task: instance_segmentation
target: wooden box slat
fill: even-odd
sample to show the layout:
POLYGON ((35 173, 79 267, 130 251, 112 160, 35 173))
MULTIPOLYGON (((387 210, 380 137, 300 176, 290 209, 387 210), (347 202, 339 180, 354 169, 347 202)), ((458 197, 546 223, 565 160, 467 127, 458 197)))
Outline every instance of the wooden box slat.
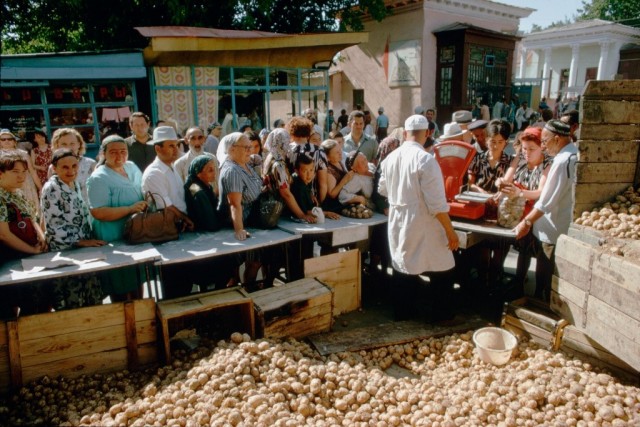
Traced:
POLYGON ((280 338, 289 337, 300 338, 309 335, 328 331, 331 327, 333 315, 334 299, 334 291, 328 286, 313 278, 304 278, 293 282, 286 283, 281 286, 265 289, 251 294, 254 302, 256 325, 256 333, 260 336, 272 338, 280 338))
POLYGON ((304 260, 304 273, 305 277, 314 277, 333 289, 334 293, 334 307, 333 314, 336 315, 357 310, 361 305, 361 282, 360 253, 358 249, 347 251, 304 260))
POLYGON ((572 325, 569 325, 564 328, 560 349, 568 354, 599 367, 608 369, 613 373, 621 377, 632 380, 636 382, 640 382, 640 373, 628 364, 608 351, 599 343, 590 337, 583 331, 572 325))
POLYGON ((606 162, 588 163, 578 162, 576 172, 577 179, 581 184, 588 183, 624 183, 633 182, 636 171, 636 163, 628 160, 634 160, 637 156, 637 149, 635 149, 635 156, 626 158, 624 162, 606 162))
POLYGON ((632 161, 637 158, 640 144, 638 140, 624 140, 620 141, 604 140, 589 140, 581 139, 578 143, 578 159, 580 163, 584 162, 588 163, 593 162, 610 162, 606 164, 616 163, 614 164, 631 162, 635 165, 632 161))
POLYGON ((616 100, 605 100, 587 99, 588 95, 585 92, 585 98, 580 116, 582 124, 606 124, 612 127, 611 125, 640 123, 640 101, 630 101, 626 99, 616 100))
POLYGON ((525 297, 505 304, 501 324, 507 329, 512 330, 517 336, 528 338, 549 349, 556 349, 559 347, 562 330, 567 324, 566 320, 560 318, 547 307, 525 297))

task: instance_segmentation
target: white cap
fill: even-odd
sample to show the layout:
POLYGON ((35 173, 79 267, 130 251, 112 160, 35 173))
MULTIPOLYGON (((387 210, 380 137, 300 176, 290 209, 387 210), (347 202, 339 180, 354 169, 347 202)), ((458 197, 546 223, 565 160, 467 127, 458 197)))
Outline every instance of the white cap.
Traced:
POLYGON ((155 145, 156 143, 160 143, 168 140, 173 141, 177 141, 178 139, 176 132, 174 128, 170 126, 160 126, 155 128, 153 132, 153 136, 152 140, 148 141, 146 145, 155 145))
POLYGON ((429 123, 425 116, 418 114, 409 117, 405 122, 404 128, 408 131, 413 130, 425 130, 429 128, 429 123))
POLYGON ((462 138, 465 134, 470 131, 461 128, 460 124, 455 122, 451 122, 444 125, 444 133, 440 136, 439 141, 458 139, 462 138))

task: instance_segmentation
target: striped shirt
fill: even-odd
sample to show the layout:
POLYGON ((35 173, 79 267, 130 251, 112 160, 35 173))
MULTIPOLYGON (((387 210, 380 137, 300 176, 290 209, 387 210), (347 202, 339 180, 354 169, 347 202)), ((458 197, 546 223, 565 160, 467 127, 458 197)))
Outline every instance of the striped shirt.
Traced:
POLYGON ((220 170, 220 185, 221 193, 218 211, 225 217, 230 217, 229 203, 227 197, 229 193, 242 193, 243 221, 246 221, 251 211, 253 204, 258 198, 262 190, 262 181, 253 168, 249 168, 245 169, 227 157, 220 170))

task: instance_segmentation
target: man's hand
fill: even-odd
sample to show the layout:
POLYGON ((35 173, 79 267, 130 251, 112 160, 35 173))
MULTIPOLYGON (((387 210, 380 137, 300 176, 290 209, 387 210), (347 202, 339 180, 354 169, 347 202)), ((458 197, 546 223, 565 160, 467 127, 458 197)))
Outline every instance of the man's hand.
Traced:
POLYGON ((447 232, 448 246, 447 246, 449 250, 454 251, 458 249, 459 247, 459 239, 457 233, 452 228, 451 230, 447 232))

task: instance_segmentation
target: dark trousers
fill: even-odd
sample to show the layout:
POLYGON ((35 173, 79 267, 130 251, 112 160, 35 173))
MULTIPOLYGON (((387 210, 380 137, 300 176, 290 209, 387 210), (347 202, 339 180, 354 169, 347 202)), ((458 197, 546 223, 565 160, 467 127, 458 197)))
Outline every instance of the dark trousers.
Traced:
POLYGON ((416 317, 424 317, 428 321, 435 322, 452 318, 454 314, 453 309, 453 293, 454 269, 438 272, 426 272, 422 274, 429 277, 428 285, 417 275, 411 275, 400 272, 394 269, 393 275, 395 316, 397 320, 404 320, 416 317))
POLYGON ((549 302, 550 300, 551 285, 555 261, 555 245, 543 242, 534 237, 534 254, 536 258, 536 286, 534 296, 549 302))

